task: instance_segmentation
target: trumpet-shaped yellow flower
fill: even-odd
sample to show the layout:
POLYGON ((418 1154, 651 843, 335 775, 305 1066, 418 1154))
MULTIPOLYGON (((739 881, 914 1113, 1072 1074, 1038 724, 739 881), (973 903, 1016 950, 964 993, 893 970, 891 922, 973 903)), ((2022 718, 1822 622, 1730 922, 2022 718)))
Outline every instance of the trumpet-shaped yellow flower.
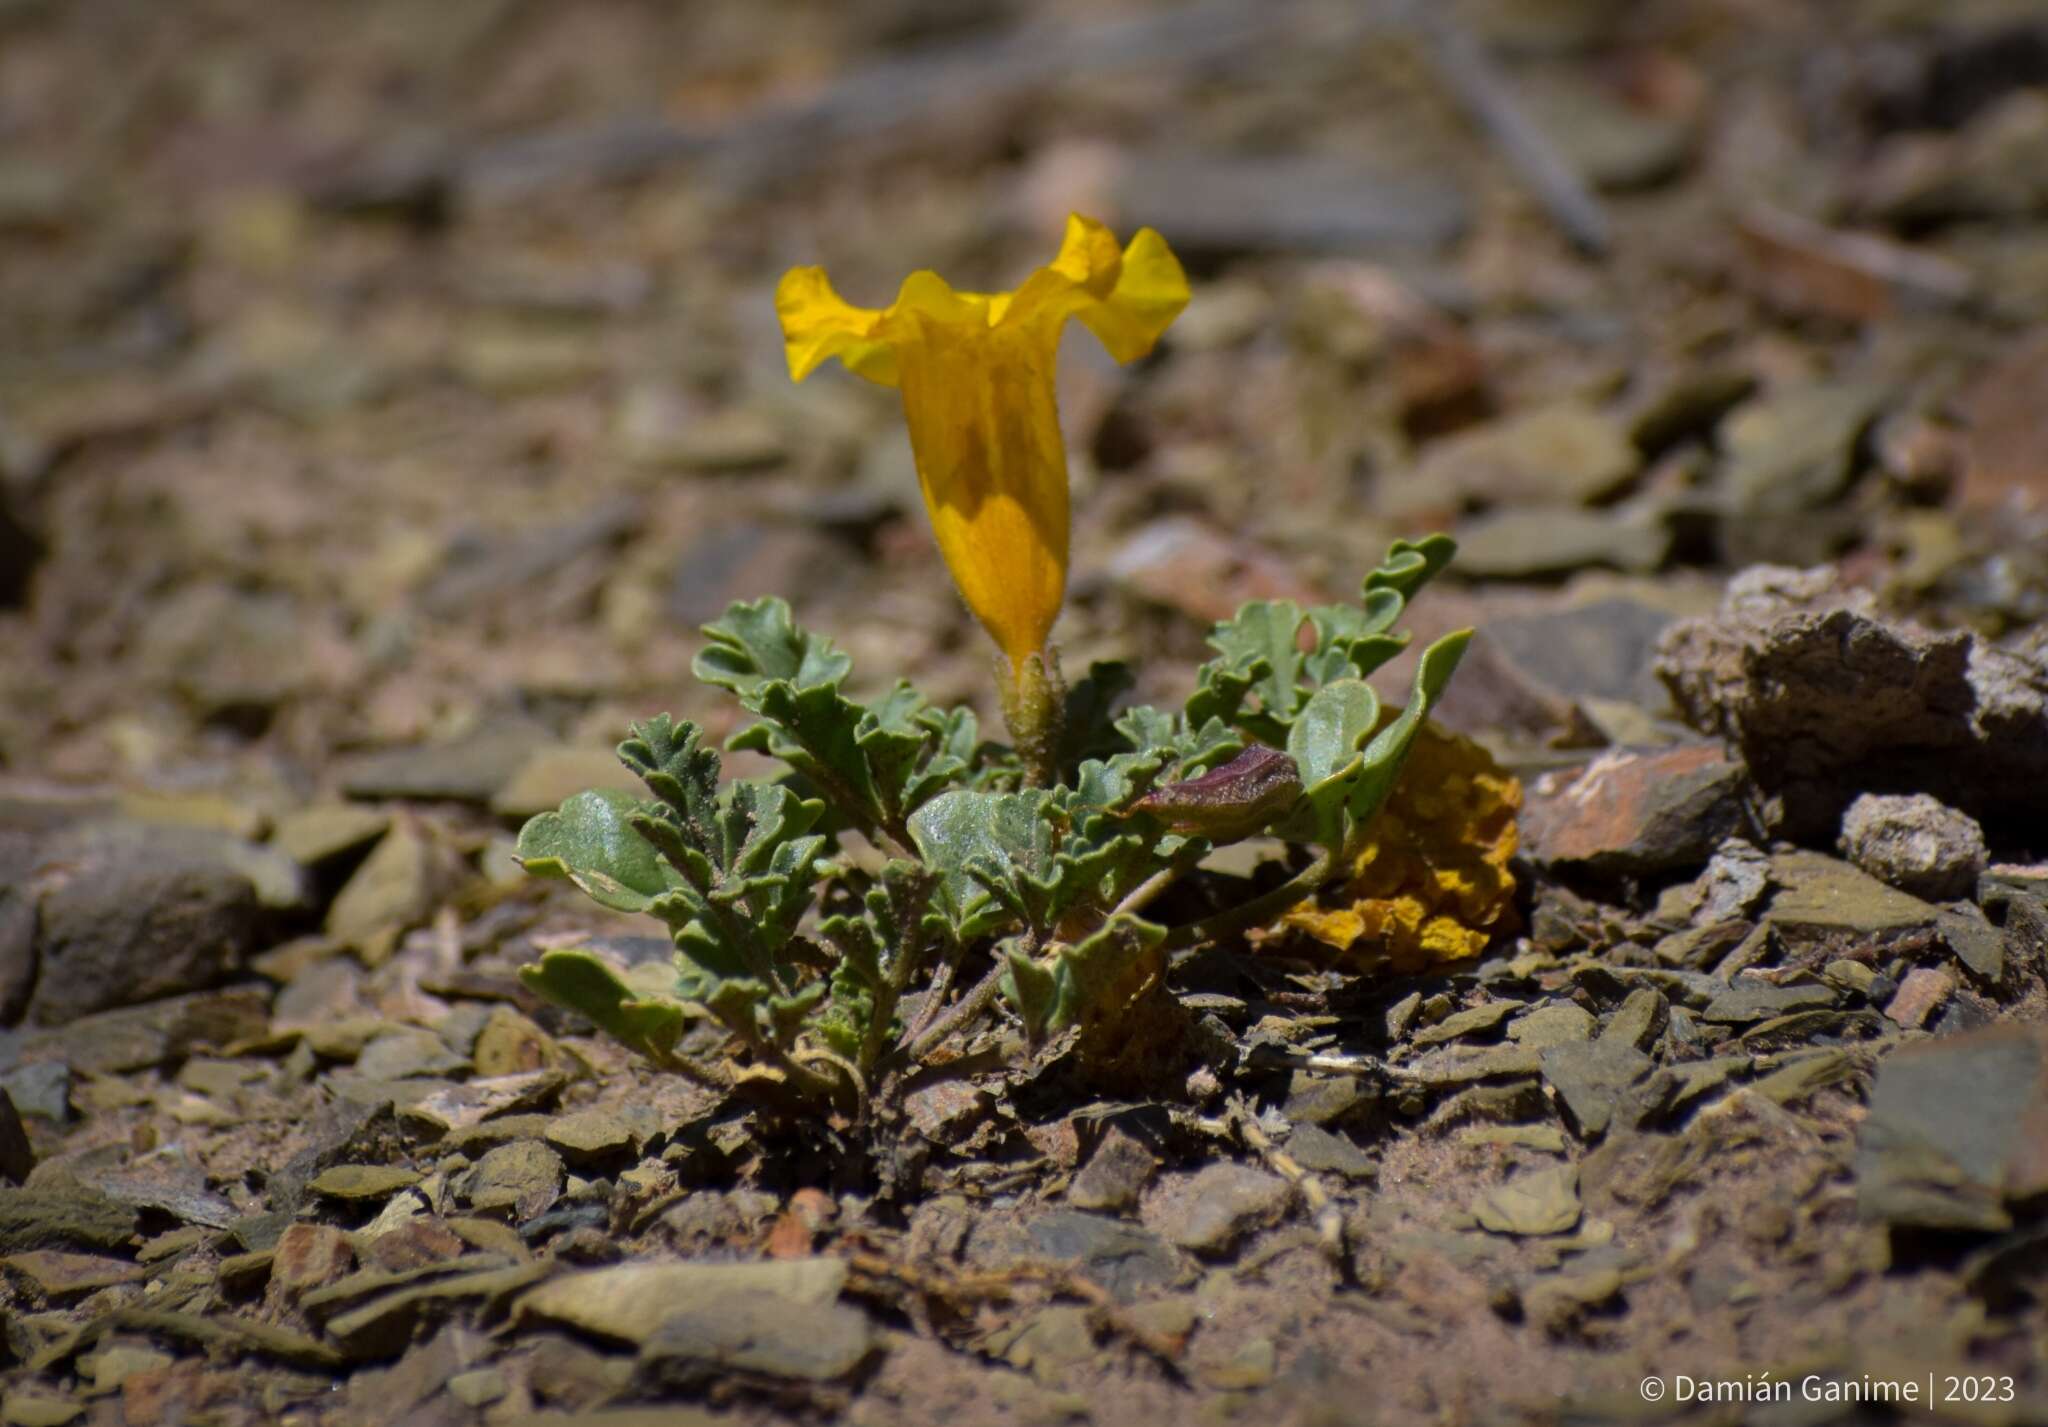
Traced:
POLYGON ((1069 547, 1068 478, 1055 398, 1056 348, 1067 319, 1081 320, 1120 363, 1144 356, 1189 300, 1184 270, 1156 231, 1142 228, 1123 249, 1104 225, 1077 215, 1070 217, 1059 255, 1010 294, 957 292, 933 271, 911 273, 888 309, 859 309, 840 299, 820 267, 793 268, 778 285, 777 300, 791 376, 799 382, 828 358, 877 384, 900 388, 924 500, 943 556, 968 606, 1007 657, 1013 681, 1027 679, 1032 655, 1041 656, 1063 598, 1069 547))

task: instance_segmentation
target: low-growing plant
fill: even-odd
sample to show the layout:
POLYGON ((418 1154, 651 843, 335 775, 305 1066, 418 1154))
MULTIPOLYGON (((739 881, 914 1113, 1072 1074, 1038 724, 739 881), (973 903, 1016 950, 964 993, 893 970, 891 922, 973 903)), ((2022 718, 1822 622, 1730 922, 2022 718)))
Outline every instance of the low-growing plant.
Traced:
POLYGON ((808 1095, 860 1097, 892 1071, 924 1061, 1001 996, 1030 1040, 1114 1013, 1162 977, 1168 952, 1268 924, 1350 866, 1470 636, 1460 630, 1422 651, 1406 706, 1388 722, 1366 677, 1409 643, 1396 626, 1408 599, 1451 558, 1452 542, 1436 536, 1396 545, 1353 603, 1304 608, 1288 600, 1251 602, 1209 635, 1215 651, 1180 710, 1114 706, 1130 671, 1099 662, 1067 694, 1057 782, 1034 787, 1017 749, 982 739, 972 710, 936 706, 904 681, 867 702, 849 696, 850 658, 796 624, 782 599, 734 604, 706 633, 696 676, 731 693, 756 720, 727 743, 780 761, 780 775, 720 782, 720 759, 695 725, 659 716, 636 727, 618 751, 651 796, 587 790, 524 826, 517 853, 530 872, 569 879, 604 907, 660 918, 677 947, 672 986, 635 985, 590 950, 551 950, 522 972, 533 991, 580 1013, 648 1059, 714 1085, 765 1073, 808 1095), (1171 927, 1144 916, 1149 905, 1217 848, 1253 837, 1279 838, 1301 850, 1286 881, 1199 920, 1171 927), (699 1018, 717 1023, 745 1053, 746 1066, 683 1054, 684 1035, 699 1018), (994 963, 977 984, 949 999, 955 969, 984 948, 994 963))
POLYGON ((1397 626, 1408 599, 1452 557, 1447 537, 1396 543, 1354 603, 1304 608, 1290 601, 1254 601, 1211 631, 1212 657, 1180 710, 1117 706, 1133 682, 1125 666, 1099 663, 1068 689, 1048 639, 1064 593, 1068 548, 1068 485, 1053 386, 1056 344, 1067 320, 1083 321, 1120 362, 1143 357, 1189 299, 1185 274, 1159 234, 1143 229, 1122 249, 1104 226, 1075 216, 1056 259, 1010 294, 958 293, 932 272, 913 273, 886 310, 848 305, 815 267, 791 270, 776 294, 792 377, 800 380, 828 358, 901 394, 926 505, 954 583, 999 650, 997 683, 1011 742, 983 741, 972 710, 937 707, 905 681, 864 702, 849 695, 850 659, 797 624, 782 599, 737 603, 709 627, 695 675, 735 696, 755 720, 727 743, 780 762, 779 774, 720 783, 720 759, 696 726, 661 715, 635 727, 618 751, 651 796, 588 790, 525 825, 517 854, 533 873, 568 878, 607 908, 660 918, 676 944, 675 975, 652 985, 587 950, 553 949, 522 973, 536 993, 579 1012, 650 1060, 717 1087, 765 1078, 799 1097, 864 1106, 901 1071, 927 1061, 1003 999, 1032 1046, 1071 1027, 1098 1062, 1145 1045, 1170 952, 1265 925, 1353 869, 1407 754, 1463 651, 1470 631, 1450 634, 1421 652, 1406 707, 1387 719, 1365 678, 1409 643, 1397 626), (1297 848, 1283 881, 1195 920, 1168 926, 1145 912, 1216 848, 1252 837, 1275 837, 1297 848), (717 1026, 739 1054, 690 1052, 685 1036, 700 1021, 717 1026))

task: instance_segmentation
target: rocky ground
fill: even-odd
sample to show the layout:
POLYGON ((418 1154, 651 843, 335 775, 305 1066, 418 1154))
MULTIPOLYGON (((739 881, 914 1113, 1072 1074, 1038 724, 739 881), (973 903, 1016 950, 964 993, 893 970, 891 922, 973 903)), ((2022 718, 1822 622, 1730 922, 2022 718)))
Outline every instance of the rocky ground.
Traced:
POLYGON ((1471 0, 1434 14, 1334 4, 653 4, 0 0, 0 1148, 1 1423, 596 1424, 1256 1421, 1326 1423, 1892 1420, 1884 1408, 1684 1401, 1677 1380, 1928 1383, 1912 1420, 2048 1423, 2048 257, 2048 25, 2030 0, 1471 0), (1524 780, 1515 912, 1479 958, 1407 976, 1280 934, 1203 950, 1174 969, 1211 1052, 1171 1097, 1085 1104, 1046 1066, 1007 1071, 1001 1026, 910 1088, 883 1179, 742 1107, 658 1075, 522 990, 517 965, 582 938, 643 961, 666 946, 521 873, 508 854, 520 819, 619 773, 608 751, 628 721, 665 709, 729 733, 737 712, 687 676, 697 626, 735 598, 782 592, 880 688, 901 673, 994 719, 980 640, 947 587, 890 395, 830 376, 788 386, 768 294, 784 266, 822 260, 855 300, 878 301, 915 265, 998 288, 1043 259, 1073 209, 1162 230, 1190 264, 1197 296, 1154 360, 1125 371, 1077 341, 1062 376, 1077 512, 1065 659, 1134 658, 1147 699, 1183 692, 1207 625, 1248 597, 1345 595, 1397 534, 1451 529, 1460 561, 1415 607, 1421 631, 1482 630, 1441 714, 1524 780))

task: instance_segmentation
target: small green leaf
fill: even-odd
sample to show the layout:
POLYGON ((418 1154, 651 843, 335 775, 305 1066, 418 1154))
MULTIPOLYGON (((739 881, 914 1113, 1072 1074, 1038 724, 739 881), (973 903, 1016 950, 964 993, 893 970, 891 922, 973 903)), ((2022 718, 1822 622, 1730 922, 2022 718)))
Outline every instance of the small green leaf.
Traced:
POLYGON ((773 596, 750 602, 734 602, 720 619, 702 628, 711 644, 693 660, 693 672, 703 681, 739 694, 743 702, 750 701, 765 681, 782 681, 800 690, 827 686, 836 687, 851 670, 851 660, 828 641, 797 626, 786 601, 773 596))
POLYGON ((1112 1003, 1144 979, 1167 934, 1165 928, 1134 916, 1118 914, 1079 944, 1061 948, 1054 963, 1055 996, 1049 1026, 1055 1030, 1079 1022, 1092 1010, 1100 1015, 1121 1009, 1112 1003))
MULTIPOLYGON (((988 884, 1008 882, 1010 873, 1042 875, 1052 869, 1053 832, 1044 814, 1050 795, 1041 789, 1009 794, 956 790, 934 798, 910 817, 909 828, 922 860, 939 876, 939 903, 956 938, 966 941, 999 927, 1007 916, 1002 898, 988 884)), ((1014 906, 1018 895, 1010 888, 1001 888, 1014 906)))
POLYGON ((619 759, 674 813, 674 820, 691 830, 687 842, 701 850, 708 846, 713 807, 717 794, 721 763, 716 752, 702 745, 701 730, 687 720, 678 724, 664 713, 633 727, 618 748, 619 759))
POLYGON ((1297 767, 1305 789, 1312 796, 1331 779, 1341 776, 1357 762, 1360 748, 1375 729, 1379 715, 1379 700, 1369 685, 1359 679, 1340 679, 1325 686, 1310 698, 1288 734, 1288 751, 1297 767))
POLYGON ((1450 536, 1433 533, 1416 542, 1401 540, 1394 542, 1385 561, 1365 577, 1363 589, 1368 599, 1375 590, 1390 590, 1396 592, 1406 601, 1411 600, 1419 589, 1443 570, 1456 554, 1456 543, 1450 536))
POLYGON ((674 1049, 687 1028, 688 1008, 682 1003, 644 995, 620 979, 608 964, 589 952, 571 948, 546 951, 538 962, 521 966, 518 974, 523 984, 545 1000, 582 1015, 606 1033, 643 1056, 661 1063, 674 1049))
POLYGON ((1013 941, 1003 946, 1006 969, 1001 985, 1002 992, 1023 1021, 1026 1033, 1035 1045, 1050 1027, 1058 1006, 1059 984, 1056 972, 1028 955, 1013 941))
POLYGON ((1346 801, 1350 817, 1360 826, 1371 820, 1390 794, 1413 741, 1453 675, 1475 631, 1468 629, 1447 634, 1425 649, 1419 659, 1410 699, 1400 715, 1373 738, 1363 751, 1360 770, 1346 801))
POLYGON ((1198 726, 1214 716, 1272 742, 1281 742, 1306 692, 1299 686, 1303 655, 1297 640, 1305 615, 1293 601, 1253 601, 1242 606, 1232 620, 1215 624, 1207 640, 1220 654, 1198 671, 1198 689, 1186 706, 1187 725, 1198 726), (1242 706, 1247 693, 1258 698, 1259 709, 1247 712, 1242 706))
POLYGON ((654 900, 683 886, 683 878, 632 825, 649 805, 619 790, 587 790, 564 801, 556 811, 533 816, 521 829, 514 856, 534 875, 566 878, 607 908, 630 913, 647 912, 654 900))

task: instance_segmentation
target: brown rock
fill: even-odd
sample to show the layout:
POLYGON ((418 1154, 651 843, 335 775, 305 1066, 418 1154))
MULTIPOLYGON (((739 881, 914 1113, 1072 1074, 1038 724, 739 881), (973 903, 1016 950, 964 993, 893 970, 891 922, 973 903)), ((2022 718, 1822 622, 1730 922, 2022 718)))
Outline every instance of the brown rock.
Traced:
POLYGON ((511 1007, 495 1007, 478 1035, 473 1054, 474 1067, 478 1077, 486 1078, 559 1070, 563 1060, 562 1052, 552 1037, 531 1020, 511 1007))
POLYGON ((298 1222, 286 1228, 277 1243, 271 1269, 271 1282, 286 1301, 293 1301, 305 1293, 340 1279, 354 1267, 354 1253, 347 1234, 330 1226, 298 1222))
POLYGON ((1577 866, 1600 876, 1627 876, 1684 870, 1705 865, 1720 842, 1743 825, 1744 770, 1717 745, 1701 743, 1654 750, 1613 750, 1573 773, 1551 774, 1535 783, 1521 824, 1528 854, 1541 864, 1577 866))
POLYGON ((2048 336, 2036 334, 2020 342, 1981 376, 1967 402, 1969 427, 1962 495, 1965 504, 1988 508, 2008 501, 2022 509, 2048 512, 2048 336))
POLYGON ((2048 788, 2048 655, 1995 649, 1965 630, 1938 632, 1878 618, 1872 595, 1840 588, 1830 571, 1761 566, 1734 579, 1716 616, 1679 621, 1661 639, 1657 670, 1688 723, 1734 742, 1758 785, 1776 801, 1766 812, 1787 836, 1799 841, 1831 841, 1844 808, 1861 792, 1927 792, 1987 824, 2033 817, 2048 788))
POLYGON ((1899 989, 1885 1009, 1884 1014, 1904 1029, 1918 1029, 1954 990, 1954 979, 1951 973, 1942 968, 1918 967, 1909 972, 1900 984, 1899 989))

